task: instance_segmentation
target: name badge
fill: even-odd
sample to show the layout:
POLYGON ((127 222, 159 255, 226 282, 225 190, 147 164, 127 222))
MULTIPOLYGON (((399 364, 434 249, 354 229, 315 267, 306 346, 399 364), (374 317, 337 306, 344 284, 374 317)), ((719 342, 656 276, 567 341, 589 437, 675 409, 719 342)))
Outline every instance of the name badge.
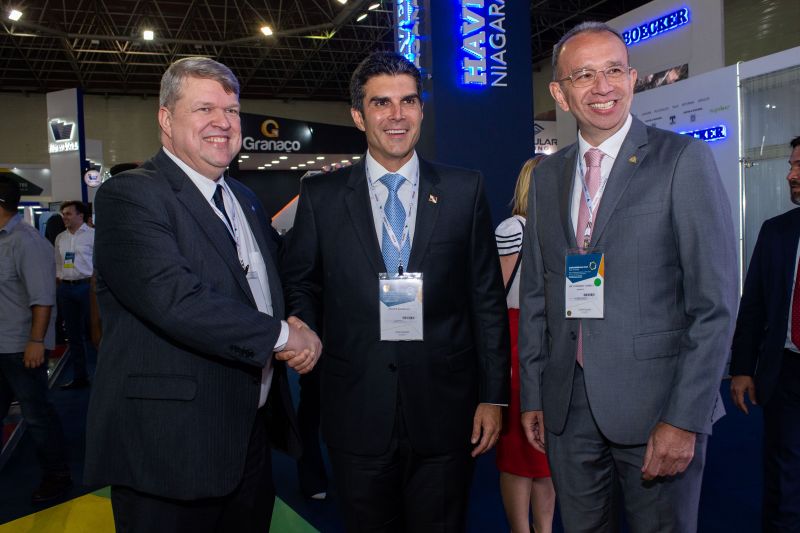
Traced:
POLYGON ((422 273, 408 273, 391 275, 382 272, 379 276, 378 291, 380 314, 380 341, 423 341, 423 278, 422 273))
POLYGON ((66 252, 65 255, 63 264, 63 268, 71 268, 69 269, 75 268, 75 253, 73 252, 66 252))
POLYGON ((570 251, 566 257, 565 288, 565 317, 569 319, 590 318, 597 318, 602 319, 604 315, 604 254, 599 252, 591 253, 583 253, 570 251))

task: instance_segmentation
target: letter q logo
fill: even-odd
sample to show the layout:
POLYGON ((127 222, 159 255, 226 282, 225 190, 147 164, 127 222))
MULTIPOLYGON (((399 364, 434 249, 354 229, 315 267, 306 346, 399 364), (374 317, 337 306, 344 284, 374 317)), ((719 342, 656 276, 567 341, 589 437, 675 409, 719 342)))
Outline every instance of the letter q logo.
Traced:
POLYGON ((279 125, 275 120, 271 119, 266 119, 261 125, 260 130, 264 137, 269 138, 277 138, 279 135, 279 125))

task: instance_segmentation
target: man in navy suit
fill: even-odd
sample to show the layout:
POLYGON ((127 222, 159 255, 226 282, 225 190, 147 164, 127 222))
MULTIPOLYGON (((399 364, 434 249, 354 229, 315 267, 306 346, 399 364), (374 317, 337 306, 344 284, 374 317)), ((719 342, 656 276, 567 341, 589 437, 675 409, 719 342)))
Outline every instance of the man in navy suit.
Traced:
POLYGON ((296 453, 299 449, 284 361, 301 374, 312 370, 322 348, 316 335, 296 318, 284 319, 284 304, 277 266, 278 238, 253 192, 222 173, 241 148, 238 81, 228 67, 207 58, 191 57, 173 63, 162 78, 158 118, 163 149, 137 169, 115 176, 100 187, 95 200, 99 221, 95 244, 95 262, 98 274, 98 299, 103 322, 103 334, 88 415, 85 472, 86 484, 110 484, 116 531, 131 532, 268 532, 274 499, 269 445, 296 453))
MULTIPOLYGON (((747 273, 734 336, 730 369, 732 398, 737 407, 747 414, 746 395, 752 403, 761 405, 764 410, 764 484, 762 518, 764 532, 800 532, 800 290, 798 262, 800 255, 800 207, 765 221, 760 231, 747 273)), ((787 177, 792 202, 800 206, 800 136, 791 141, 790 170, 787 177)))
POLYGON ((474 456, 491 449, 499 436, 502 404, 508 403, 509 343, 504 293, 488 206, 479 172, 429 163, 415 152, 422 120, 422 83, 418 69, 404 57, 393 53, 375 53, 360 63, 351 80, 351 113, 357 127, 367 134, 368 152, 356 165, 303 180, 294 228, 287 249, 285 275, 288 308, 314 328, 321 328, 326 348, 321 364, 322 426, 349 532, 463 532, 474 456), (398 321, 408 320, 420 328, 402 326, 396 332, 387 318, 392 312, 381 296, 391 289, 392 281, 379 279, 381 272, 392 278, 401 270, 421 275, 422 288, 408 301, 398 321), (405 335, 400 342, 394 332, 405 335))

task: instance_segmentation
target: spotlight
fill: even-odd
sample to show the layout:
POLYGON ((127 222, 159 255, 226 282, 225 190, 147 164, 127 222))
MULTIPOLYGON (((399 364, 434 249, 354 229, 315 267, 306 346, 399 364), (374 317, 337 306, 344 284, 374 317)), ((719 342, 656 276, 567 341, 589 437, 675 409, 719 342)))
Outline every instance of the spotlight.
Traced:
POLYGON ((11 9, 8 14, 8 18, 13 21, 17 21, 22 17, 23 13, 20 11, 15 9, 11 9))
POLYGON ((365 19, 368 15, 367 13, 364 13, 357 17, 356 21, 359 22, 365 19))
POLYGON ((155 40, 154 39, 154 31, 150 30, 144 30, 143 33, 143 39, 149 41, 155 40))
POLYGON ((266 36, 268 36, 273 35, 273 31, 270 26, 266 25, 265 25, 260 28, 261 33, 266 36))

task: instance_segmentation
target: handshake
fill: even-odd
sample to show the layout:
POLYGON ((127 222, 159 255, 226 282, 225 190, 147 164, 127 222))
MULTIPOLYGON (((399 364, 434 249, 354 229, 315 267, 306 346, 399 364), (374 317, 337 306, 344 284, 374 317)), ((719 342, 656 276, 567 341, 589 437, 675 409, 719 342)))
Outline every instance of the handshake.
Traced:
POLYGON ((288 366, 292 368, 300 374, 304 374, 309 372, 313 369, 321 354, 322 348, 321 341, 313 330, 297 317, 293 316, 286 319, 289 326, 289 337, 282 351, 275 353, 276 359, 286 362, 288 366))

